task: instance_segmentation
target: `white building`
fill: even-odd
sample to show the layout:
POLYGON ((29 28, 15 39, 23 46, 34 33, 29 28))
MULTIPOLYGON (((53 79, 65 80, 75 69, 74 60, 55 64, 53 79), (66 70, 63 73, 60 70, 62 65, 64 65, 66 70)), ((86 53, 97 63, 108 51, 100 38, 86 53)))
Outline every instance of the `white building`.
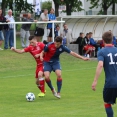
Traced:
MULTIPOLYGON (((97 8, 90 9, 89 7, 93 6, 91 5, 89 0, 87 3, 87 0, 81 0, 83 5, 82 8, 85 10, 78 12, 72 12, 72 15, 76 15, 74 16, 81 15, 97 15, 100 10, 101 10, 101 6, 100 6, 97 8)), ((112 5, 108 8, 108 12, 107 13, 108 15, 112 15, 112 5)), ((59 16, 66 16, 66 13, 63 13, 60 9, 59 11, 59 16)), ((52 7, 55 8, 53 0, 52 1, 52 7)), ((115 11, 117 11, 117 3, 115 6, 115 11)), ((98 4, 102 1, 100 0, 100 2, 98 4)))

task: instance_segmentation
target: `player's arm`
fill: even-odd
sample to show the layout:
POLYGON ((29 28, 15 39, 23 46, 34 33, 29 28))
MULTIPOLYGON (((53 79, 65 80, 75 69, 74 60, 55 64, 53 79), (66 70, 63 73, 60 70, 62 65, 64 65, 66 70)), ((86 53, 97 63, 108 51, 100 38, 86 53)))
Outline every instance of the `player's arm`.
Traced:
POLYGON ((43 59, 45 52, 43 50, 40 54, 40 60, 43 61, 43 59))
POLYGON ((23 49, 16 49, 13 47, 11 47, 11 50, 17 53, 21 54, 25 52, 25 50, 23 49))
POLYGON ((100 75, 102 71, 103 67, 103 61, 99 61, 97 66, 95 75, 94 80, 92 84, 92 90, 94 90, 95 92, 96 88, 97 82, 100 75))
POLYGON ((78 54, 72 51, 71 50, 70 54, 75 57, 81 59, 85 61, 89 60, 90 59, 82 56, 81 56, 78 54))

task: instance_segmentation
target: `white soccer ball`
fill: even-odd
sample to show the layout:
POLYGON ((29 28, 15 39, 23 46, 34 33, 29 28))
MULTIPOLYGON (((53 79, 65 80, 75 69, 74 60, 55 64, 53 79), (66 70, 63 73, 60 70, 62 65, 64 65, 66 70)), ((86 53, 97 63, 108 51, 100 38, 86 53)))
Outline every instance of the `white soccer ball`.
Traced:
POLYGON ((34 101, 35 99, 35 95, 31 92, 30 92, 26 94, 26 100, 30 102, 34 101))

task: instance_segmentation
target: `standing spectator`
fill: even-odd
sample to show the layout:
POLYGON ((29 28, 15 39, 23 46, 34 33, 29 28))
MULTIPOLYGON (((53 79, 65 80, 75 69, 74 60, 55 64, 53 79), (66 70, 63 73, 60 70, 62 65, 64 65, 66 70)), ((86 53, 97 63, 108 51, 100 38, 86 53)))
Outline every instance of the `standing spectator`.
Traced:
MULTIPOLYGON (((4 49, 8 49, 8 43, 9 41, 9 46, 10 48, 14 46, 14 24, 9 24, 7 28, 5 28, 5 42, 4 49)), ((10 22, 15 22, 14 17, 12 15, 12 10, 10 10, 12 9, 8 10, 8 14, 4 17, 10 22)))
POLYGON ((75 42, 74 43, 79 45, 79 49, 78 47, 79 51, 78 49, 80 55, 83 55, 83 48, 84 44, 83 46, 84 40, 84 33, 81 32, 79 36, 75 42))
MULTIPOLYGON (((47 26, 47 32, 48 38, 48 42, 52 42, 52 23, 48 23, 47 26)), ((54 13, 54 9, 52 8, 51 7, 50 14, 47 16, 49 17, 49 21, 55 21, 56 19, 56 17, 54 13)))
MULTIPOLYGON (((36 36, 38 43, 44 34, 44 32, 45 24, 43 23, 39 23, 37 26, 35 31, 34 34, 36 36)), ((48 21, 49 20, 48 15, 48 10, 46 9, 44 9, 43 13, 41 13, 39 20, 40 21, 48 21)))
MULTIPOLYGON (((2 32, 4 25, 0 25, 0 50, 3 50, 1 47, 4 40, 4 39, 3 30, 2 32)), ((2 15, 2 10, 0 8, 0 22, 7 22, 6 18, 2 15)))
MULTIPOLYGON (((21 29, 21 46, 24 48, 29 46, 29 40, 30 34, 29 29, 30 31, 31 24, 22 24, 21 29)), ((31 18, 31 14, 29 13, 28 13, 26 18, 23 18, 23 21, 26 22, 35 22, 38 21, 31 18)))
POLYGON ((70 44, 73 40, 72 36, 72 32, 70 28, 69 30, 68 27, 66 23, 64 23, 63 26, 64 29, 63 30, 61 33, 61 37, 63 38, 63 44, 66 45, 70 44))
POLYGON ((59 25, 56 25, 55 29, 54 33, 55 31, 55 38, 58 36, 60 36, 59 33, 60 28, 59 25))
POLYGON ((96 44, 98 43, 92 38, 93 34, 92 32, 89 32, 90 45, 91 45, 95 47, 95 57, 97 57, 98 46, 99 48, 100 46, 100 44, 96 44))

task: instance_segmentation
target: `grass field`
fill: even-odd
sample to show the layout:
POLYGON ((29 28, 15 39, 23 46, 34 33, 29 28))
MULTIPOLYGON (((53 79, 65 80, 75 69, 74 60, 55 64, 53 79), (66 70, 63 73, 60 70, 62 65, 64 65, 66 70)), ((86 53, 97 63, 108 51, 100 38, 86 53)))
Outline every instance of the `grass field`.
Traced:
MULTIPOLYGON (((43 98, 38 98, 37 95, 39 91, 35 84, 35 78, 34 80, 35 72, 35 66, 36 64, 32 56, 28 53, 22 54, 23 55, 19 54, 13 52, 9 50, 3 50, 5 51, 0 51, 0 117, 106 117, 105 111, 103 106, 102 93, 103 86, 104 82, 104 73, 101 74, 100 78, 98 83, 96 92, 91 91, 91 86, 95 72, 96 64, 97 66, 97 61, 91 61, 85 62, 77 59, 67 54, 62 54, 60 58, 61 60, 62 69, 63 85, 61 93, 62 98, 60 99, 56 99, 52 94, 50 90, 46 84, 46 96, 43 98), (25 98, 25 94, 29 92, 33 92, 36 96, 36 98, 34 102, 27 102, 25 98)), ((52 73, 51 76, 52 81, 55 88, 56 88, 56 77, 54 73, 52 73)), ((20 48, 20 43, 18 38, 17 41, 17 47, 20 48)), ((117 106, 112 106, 115 111, 117 110, 117 106)), ((115 117, 117 116, 117 113, 115 113, 115 117)))

